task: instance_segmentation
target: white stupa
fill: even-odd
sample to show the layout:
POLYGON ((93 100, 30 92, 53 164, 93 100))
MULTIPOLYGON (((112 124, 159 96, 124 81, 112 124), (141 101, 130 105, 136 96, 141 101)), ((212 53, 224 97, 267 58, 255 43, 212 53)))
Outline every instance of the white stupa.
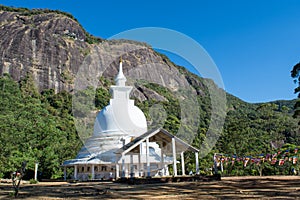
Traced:
POLYGON ((98 159, 103 162, 115 162, 115 156, 114 152, 125 144, 129 143, 132 139, 139 136, 147 131, 147 124, 146 119, 144 114, 138 107, 134 105, 134 100, 129 99, 132 88, 133 87, 125 85, 126 81, 126 78, 123 73, 122 66, 122 60, 119 66, 119 72, 115 79, 116 85, 110 86, 110 91, 112 95, 112 99, 110 99, 110 103, 99 112, 95 120, 94 127, 94 133, 92 137, 85 143, 85 147, 78 153, 77 159, 84 159, 88 157, 98 159))
MULTIPOLYGON (((92 172, 93 179, 107 178, 109 176, 115 176, 116 164, 122 162, 116 156, 115 152, 139 136, 147 132, 147 122, 144 114, 138 107, 134 105, 134 100, 129 99, 132 88, 131 86, 126 86, 126 78, 123 73, 122 64, 122 59, 119 65, 119 71, 115 79, 115 85, 110 86, 110 90, 112 97, 109 104, 105 107, 97 114, 94 125, 94 135, 87 140, 75 159, 65 161, 62 166, 75 166, 74 179, 87 179, 89 174, 92 172)), ((160 154, 158 146, 156 143, 151 143, 150 146, 152 153, 150 157, 152 163, 160 163, 160 154)), ((142 145, 141 152, 145 154, 146 145, 142 145)), ((130 162, 129 155, 125 160, 126 164, 130 162)))
POLYGON ((132 88, 131 86, 125 86, 126 78, 123 73, 122 66, 122 60, 119 67, 119 72, 115 79, 116 86, 111 86, 110 91, 112 95, 112 99, 110 100, 110 104, 100 111, 96 119, 95 124, 94 131, 94 135, 98 135, 105 138, 108 134, 110 138, 113 136, 136 137, 147 131, 147 124, 146 119, 143 113, 139 108, 134 105, 134 100, 129 99, 132 88))

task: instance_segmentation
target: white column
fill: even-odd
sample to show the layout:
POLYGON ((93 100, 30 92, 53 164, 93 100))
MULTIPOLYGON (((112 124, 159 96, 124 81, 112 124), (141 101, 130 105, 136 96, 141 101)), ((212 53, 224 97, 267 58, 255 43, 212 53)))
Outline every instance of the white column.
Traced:
POLYGON ((149 178, 150 174, 150 166, 149 153, 150 153, 149 150, 149 138, 147 138, 146 141, 146 156, 147 170, 147 175, 149 178))
POLYGON ((163 142, 161 142, 161 165, 162 171, 161 169, 163 177, 165 175, 165 171, 164 166, 165 168, 164 164, 165 166, 164 161, 164 157, 163 146, 163 142))
POLYGON ((122 152, 122 172, 120 173, 122 173, 121 177, 125 177, 125 156, 122 152))
POLYGON ((116 153, 115 162, 115 179, 117 180, 119 177, 119 164, 118 166, 119 158, 119 157, 116 153))
MULTIPOLYGON (((137 169, 138 167, 139 177, 143 176, 142 175, 141 170, 141 152, 142 154, 141 150, 140 153, 138 155, 138 164, 137 169)), ((140 146, 140 148, 141 148, 141 147, 140 146)))
POLYGON ((35 181, 37 181, 37 177, 38 167, 38 163, 36 161, 35 166, 35 172, 34 177, 35 181))
POLYGON ((198 152, 195 152, 195 156, 196 168, 196 174, 199 175, 199 163, 198 152))
POLYGON ((77 174, 78 170, 77 172, 78 168, 77 170, 77 165, 74 165, 74 179, 77 180, 77 174))
POLYGON ((221 159, 220 163, 221 167, 221 172, 223 172, 223 163, 221 159))
POLYGON ((217 164, 216 152, 213 157, 214 165, 214 172, 216 175, 218 171, 217 164))
POLYGON ((176 149, 175 138, 172 138, 172 145, 173 159, 173 175, 176 176, 177 176, 177 166, 176 163, 177 165, 176 161, 177 163, 176 156, 176 149))
POLYGON ((133 178, 134 176, 134 171, 133 158, 133 154, 131 154, 130 157, 130 177, 133 178))
POLYGON ((91 172, 91 179, 94 180, 95 178, 94 164, 90 167, 92 167, 91 172))
POLYGON ((64 179, 66 182, 67 176, 67 172, 66 168, 68 167, 64 166, 64 179))
MULTIPOLYGON (((115 174, 116 173, 115 175, 116 181, 119 177, 119 165, 120 164, 116 163, 116 170, 115 174)), ((116 162, 117 162, 117 161, 116 160, 116 162)))
POLYGON ((185 167, 184 156, 184 152, 181 152, 181 163, 182 171, 182 175, 185 175, 185 167))

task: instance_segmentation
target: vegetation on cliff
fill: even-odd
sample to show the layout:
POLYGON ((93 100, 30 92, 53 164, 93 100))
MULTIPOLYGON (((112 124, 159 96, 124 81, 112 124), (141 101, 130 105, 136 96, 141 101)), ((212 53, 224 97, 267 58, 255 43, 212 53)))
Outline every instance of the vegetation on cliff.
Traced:
POLYGON ((0 5, 0 11, 15 12, 19 13, 22 17, 23 16, 44 15, 48 13, 52 13, 65 16, 73 20, 78 23, 85 32, 86 39, 85 39, 87 43, 91 44, 95 43, 99 43, 104 40, 103 39, 98 37, 96 37, 85 31, 84 29, 75 17, 71 14, 70 13, 58 10, 42 9, 37 9, 19 8, 11 7, 0 5))

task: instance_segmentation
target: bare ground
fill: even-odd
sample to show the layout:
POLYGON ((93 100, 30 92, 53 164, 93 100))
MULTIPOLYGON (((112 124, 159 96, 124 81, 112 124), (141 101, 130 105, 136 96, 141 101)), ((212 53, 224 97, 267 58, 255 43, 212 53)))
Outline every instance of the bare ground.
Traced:
MULTIPOLYGON (((20 190, 18 199, 43 199, 47 200, 54 199, 174 199, 258 199, 300 199, 300 176, 271 176, 269 177, 223 177, 221 181, 199 182, 187 182, 171 183, 155 184, 133 185, 121 184, 109 182, 82 182, 78 183, 56 182, 41 182, 37 184, 22 184, 20 190)), ((11 184, 1 183, 0 186, 0 199, 15 199, 12 197, 13 189, 11 184)))

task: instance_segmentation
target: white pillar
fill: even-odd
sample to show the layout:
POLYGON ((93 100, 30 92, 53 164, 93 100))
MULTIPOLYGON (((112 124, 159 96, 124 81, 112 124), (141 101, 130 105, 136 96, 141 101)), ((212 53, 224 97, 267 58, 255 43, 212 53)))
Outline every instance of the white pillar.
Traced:
POLYGON ((122 176, 120 177, 125 177, 125 156, 122 152, 122 176))
POLYGON ((94 164, 90 167, 92 167, 91 172, 91 179, 94 180, 95 178, 94 164))
POLYGON ((119 157, 116 153, 115 160, 115 179, 117 180, 119 177, 119 164, 118 166, 119 158, 119 157))
POLYGON ((37 181, 37 177, 38 167, 38 163, 36 161, 35 166, 35 172, 34 177, 35 181, 37 181))
MULTIPOLYGON (((116 163, 116 170, 115 174, 116 173, 115 175, 116 181, 119 177, 119 165, 120 164, 116 163)), ((117 161, 116 160, 116 162, 117 162, 117 161)))
POLYGON ((172 141, 172 145, 173 159, 173 175, 176 176, 177 176, 177 167, 176 163, 177 165, 176 154, 176 148, 175 139, 173 136, 172 141))
POLYGON ((66 168, 68 167, 64 166, 64 179, 66 182, 67 178, 67 172, 66 168))
POLYGON ((147 138, 146 141, 146 156, 147 170, 147 176, 150 177, 150 166, 149 153, 150 153, 149 150, 149 138, 147 138))
POLYGON ((130 177, 133 178, 134 176, 134 171, 133 158, 133 154, 131 154, 130 157, 130 177))
POLYGON ((130 163, 127 163, 126 166, 126 171, 125 175, 126 177, 130 177, 130 169, 131 171, 130 167, 130 163))
POLYGON ((164 163, 164 157, 163 146, 163 142, 161 142, 161 167, 162 175, 164 176, 165 175, 165 171, 164 166, 165 168, 164 163))
POLYGON ((138 164, 137 169, 138 167, 139 177, 143 176, 142 175, 141 170, 141 152, 142 154, 141 150, 140 153, 138 155, 138 164))
POLYGON ((184 156, 184 152, 181 152, 181 163, 182 171, 182 175, 185 175, 185 167, 184 156))
POLYGON ((218 172, 217 163, 217 159, 216 155, 217 157, 216 152, 213 157, 214 165, 214 173, 217 174, 218 172))
POLYGON ((221 159, 220 164, 221 168, 221 172, 223 172, 223 163, 221 159))
POLYGON ((77 172, 78 174, 77 169, 77 165, 74 165, 74 179, 77 180, 77 172))
POLYGON ((196 174, 199 175, 199 163, 198 152, 195 152, 195 156, 196 168, 196 174))

